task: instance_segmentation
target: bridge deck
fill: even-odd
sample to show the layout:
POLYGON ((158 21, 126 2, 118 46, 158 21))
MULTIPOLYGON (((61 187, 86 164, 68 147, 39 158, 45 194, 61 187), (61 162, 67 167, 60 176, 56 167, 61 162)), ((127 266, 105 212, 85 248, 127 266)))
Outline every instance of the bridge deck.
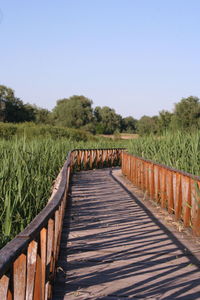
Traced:
POLYGON ((54 291, 54 300, 63 299, 105 299, 109 300, 122 299, 200 299, 200 269, 198 260, 183 243, 181 239, 177 239, 177 235, 167 229, 144 205, 141 201, 134 196, 115 180, 109 169, 102 170, 83 171, 74 175, 73 180, 71 199, 72 204, 70 210, 65 217, 61 243, 61 251, 58 266, 57 276, 54 291), (68 230, 70 220, 70 230, 68 230))

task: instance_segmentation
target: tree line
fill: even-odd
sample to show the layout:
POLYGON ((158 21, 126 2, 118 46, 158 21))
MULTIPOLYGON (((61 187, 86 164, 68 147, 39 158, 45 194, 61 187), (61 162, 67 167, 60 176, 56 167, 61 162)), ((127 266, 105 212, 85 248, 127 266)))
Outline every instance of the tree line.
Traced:
POLYGON ((0 122, 20 123, 27 122, 34 122, 37 124, 46 124, 72 128, 82 129, 90 132, 94 134, 109 134, 125 132, 130 133, 139 133, 140 135, 157 134, 161 134, 166 131, 171 130, 187 130, 200 129, 200 99, 196 97, 192 96, 183 99, 175 104, 173 112, 171 112, 164 110, 157 115, 152 117, 148 116, 143 116, 138 120, 131 116, 125 117, 124 118, 119 114, 116 113, 114 109, 107 106, 92 108, 93 101, 85 97, 76 95, 71 97, 58 100, 52 111, 33 105, 25 103, 19 98, 16 97, 13 89, 12 89, 0 84, 0 122))
POLYGON ((85 130, 95 134, 112 134, 116 132, 136 132, 136 126, 137 120, 130 116, 125 118, 115 112, 115 110, 107 106, 102 107, 98 106, 93 109, 92 107, 93 101, 83 96, 78 96, 76 95, 69 98, 58 100, 56 105, 51 112, 46 109, 38 107, 39 106, 28 104, 24 104, 22 100, 16 97, 14 91, 6 86, 0 85, 0 121, 3 122, 19 123, 26 122, 34 122, 37 124, 46 124, 79 129, 85 130))

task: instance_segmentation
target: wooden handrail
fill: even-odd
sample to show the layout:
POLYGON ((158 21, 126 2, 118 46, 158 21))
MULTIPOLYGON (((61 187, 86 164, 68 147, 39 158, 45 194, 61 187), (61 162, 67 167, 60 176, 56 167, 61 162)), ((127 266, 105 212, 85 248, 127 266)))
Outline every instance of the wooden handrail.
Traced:
POLYGON ((56 262, 58 257, 64 213, 67 202, 67 197, 70 185, 70 179, 74 170, 97 168, 120 165, 121 161, 123 148, 113 148, 111 149, 75 149, 69 153, 66 161, 59 175, 59 182, 57 191, 51 196, 50 200, 43 210, 39 213, 27 227, 3 248, 0 251, 0 299, 33 300, 41 300, 51 299, 52 295, 52 288, 55 272, 56 262))
POLYGON ((152 161, 123 152, 122 163, 122 173, 135 185, 141 189, 161 206, 162 208, 167 209, 170 214, 174 214, 176 220, 182 221, 185 227, 191 227, 194 235, 200 236, 200 177, 160 164, 156 163, 152 161))

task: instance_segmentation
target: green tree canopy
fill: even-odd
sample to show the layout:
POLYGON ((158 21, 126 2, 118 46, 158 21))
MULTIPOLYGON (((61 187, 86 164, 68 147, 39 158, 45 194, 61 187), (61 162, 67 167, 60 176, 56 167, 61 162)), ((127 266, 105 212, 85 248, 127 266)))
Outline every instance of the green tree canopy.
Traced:
POLYGON ((144 135, 155 134, 158 132, 158 116, 148 117, 150 116, 142 116, 138 122, 137 121, 137 126, 138 132, 140 135, 144 135))
POLYGON ((122 119, 122 130, 123 132, 134 133, 136 132, 137 120, 132 117, 133 116, 129 116, 122 119))
POLYGON ((92 105, 92 100, 89 99, 83 96, 79 96, 75 95, 69 98, 65 98, 57 101, 57 104, 53 110, 53 113, 52 113, 55 124, 57 125, 69 127, 80 128, 92 122, 93 120, 93 113, 91 105, 92 105))
POLYGON ((115 110, 107 106, 101 107, 97 106, 94 110, 94 114, 96 125, 96 132, 102 134, 112 134, 117 130, 121 131, 121 126, 122 118, 120 115, 116 114, 115 110))
POLYGON ((196 128, 200 128, 200 102, 198 97, 191 96, 187 98, 181 98, 183 99, 179 102, 175 104, 174 115, 173 122, 175 128, 175 126, 181 129, 196 128))
POLYGON ((158 121, 157 126, 158 124, 158 132, 161 133, 165 132, 170 129, 173 116, 173 113, 168 112, 170 111, 163 110, 159 112, 158 121))
POLYGON ((28 121, 33 121, 34 119, 34 115, 32 109, 29 105, 24 105, 22 101, 19 98, 15 97, 14 91, 10 88, 7 87, 3 85, 0 85, 0 120, 6 122, 11 122, 16 123, 28 121))
POLYGON ((51 124, 52 122, 50 114, 51 116, 51 114, 49 110, 39 107, 35 105, 26 104, 25 106, 29 108, 30 111, 32 111, 34 118, 34 122, 37 124, 51 124))

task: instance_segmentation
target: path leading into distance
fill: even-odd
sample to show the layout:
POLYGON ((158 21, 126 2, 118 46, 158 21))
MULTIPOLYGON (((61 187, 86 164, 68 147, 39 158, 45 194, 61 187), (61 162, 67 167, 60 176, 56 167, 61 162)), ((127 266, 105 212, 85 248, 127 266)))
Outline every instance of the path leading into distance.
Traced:
POLYGON ((75 174, 73 178, 70 203, 71 209, 66 213, 62 235, 61 248, 53 300, 67 299, 71 300, 96 299, 114 300, 121 299, 200 299, 200 264, 196 256, 187 248, 179 238, 159 221, 149 209, 144 206, 143 202, 135 197, 121 184, 116 179, 115 172, 121 171, 108 169, 82 171, 75 174))

